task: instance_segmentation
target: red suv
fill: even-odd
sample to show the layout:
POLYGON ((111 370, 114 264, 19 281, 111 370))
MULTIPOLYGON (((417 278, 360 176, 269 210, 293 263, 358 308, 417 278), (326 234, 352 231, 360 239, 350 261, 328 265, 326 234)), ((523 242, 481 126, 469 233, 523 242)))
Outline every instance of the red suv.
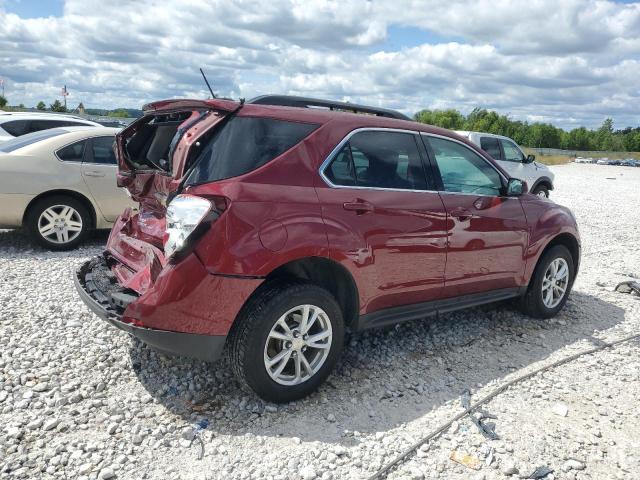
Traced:
POLYGON ((346 328, 357 331, 511 298, 518 298, 524 312, 534 317, 552 317, 564 306, 577 272, 580 258, 580 243, 575 218, 567 208, 526 193, 526 183, 509 177, 483 150, 450 131, 414 122, 394 111, 292 97, 266 96, 247 103, 224 100, 166 100, 145 106, 145 116, 117 135, 118 181, 140 205, 138 211, 125 210, 111 231, 104 254, 80 266, 75 281, 82 299, 97 315, 160 351, 213 361, 226 349, 239 380, 267 401, 286 402, 308 395, 327 378, 341 353, 346 328))

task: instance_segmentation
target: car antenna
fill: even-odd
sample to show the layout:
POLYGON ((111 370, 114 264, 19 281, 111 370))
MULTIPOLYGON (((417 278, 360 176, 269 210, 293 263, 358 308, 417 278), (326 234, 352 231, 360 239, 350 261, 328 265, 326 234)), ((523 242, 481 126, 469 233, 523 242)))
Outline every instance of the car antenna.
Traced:
POLYGON ((216 96, 213 91, 204 73, 201 67, 200 69, 199 69, 208 88, 211 94, 214 99, 216 98, 216 96))

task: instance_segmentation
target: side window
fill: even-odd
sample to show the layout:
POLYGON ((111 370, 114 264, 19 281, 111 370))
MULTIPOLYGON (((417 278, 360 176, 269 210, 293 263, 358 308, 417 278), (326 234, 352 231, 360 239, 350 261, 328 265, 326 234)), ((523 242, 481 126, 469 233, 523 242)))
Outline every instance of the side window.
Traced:
POLYGON ((15 137, 23 135, 30 132, 28 130, 29 125, 27 120, 14 120, 3 123, 0 125, 6 132, 15 137))
POLYGON ((51 128, 67 126, 68 122, 55 120, 31 120, 29 127, 29 132, 35 132, 51 128))
POLYGON ((425 137, 428 141, 434 154, 435 158, 444 186, 445 191, 450 192, 489 195, 499 195, 502 185, 500 175, 487 161, 467 147, 453 141, 435 137, 425 137))
POLYGON ((82 140, 84 141, 77 142, 67 146, 57 151, 56 153, 59 158, 64 161, 82 162, 85 148, 86 140, 82 140))
POLYGON ((92 154, 91 163, 102 164, 116 165, 116 159, 113 147, 114 141, 114 136, 105 136, 103 137, 94 137, 91 142, 92 146, 91 151, 92 154))
POLYGON ((258 168, 274 159, 299 143, 316 129, 318 125, 255 117, 241 117, 235 116, 216 131, 210 141, 204 145, 202 150, 194 162, 195 166, 187 180, 188 185, 220 180, 245 174, 258 168))
POLYGON ((347 144, 337 155, 335 159, 331 163, 324 173, 331 182, 336 185, 351 186, 356 185, 356 181, 355 172, 349 145, 347 144))
POLYGON ((524 157, 522 153, 518 147, 512 142, 507 140, 501 140, 502 146, 504 150, 505 157, 505 161, 520 162, 524 161, 524 157))
POLYGON ((326 170, 325 174, 334 185, 413 190, 425 190, 427 187, 425 174, 416 141, 416 135, 406 133, 382 131, 364 131, 353 135, 348 142, 337 155, 326 170))
POLYGON ((481 137, 481 148, 489 154, 493 158, 497 160, 502 160, 502 153, 500 148, 499 139, 492 137, 481 137))

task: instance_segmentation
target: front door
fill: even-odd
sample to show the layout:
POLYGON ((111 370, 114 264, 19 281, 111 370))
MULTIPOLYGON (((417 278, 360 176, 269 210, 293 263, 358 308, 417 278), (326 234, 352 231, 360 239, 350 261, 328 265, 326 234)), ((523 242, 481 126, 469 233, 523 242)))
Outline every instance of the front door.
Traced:
POLYGON ((116 181, 117 164, 113 148, 114 136, 101 136, 91 138, 86 141, 82 171, 82 176, 102 215, 108 222, 114 222, 123 211, 132 204, 125 191, 117 186, 116 181))
POLYGON ((446 215, 441 198, 435 190, 433 179, 425 174, 419 136, 412 132, 371 129, 357 132, 347 140, 323 171, 324 182, 320 182, 316 188, 328 234, 329 245, 333 256, 350 270, 359 285, 361 310, 362 314, 399 305, 419 303, 439 298, 442 293, 446 253, 446 215))
POLYGON ((444 296, 448 297, 521 286, 523 281, 525 250, 528 244, 528 229, 523 209, 518 198, 501 196, 502 184, 501 174, 485 159, 466 145, 451 139, 429 135, 422 135, 439 174, 441 194, 449 219, 447 259, 444 296))

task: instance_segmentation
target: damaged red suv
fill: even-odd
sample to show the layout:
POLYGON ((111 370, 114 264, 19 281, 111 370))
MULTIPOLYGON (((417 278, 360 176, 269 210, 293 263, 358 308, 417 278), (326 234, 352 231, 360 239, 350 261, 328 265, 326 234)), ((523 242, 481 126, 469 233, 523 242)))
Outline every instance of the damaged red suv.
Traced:
POLYGON ((138 211, 125 210, 111 231, 104 254, 80 266, 75 281, 83 301, 100 317, 162 352, 213 361, 226 351, 240 382, 268 401, 287 402, 308 395, 327 378, 341 353, 346 328, 357 331, 516 297, 526 315, 551 318, 564 306, 576 275, 580 258, 580 243, 575 218, 568 209, 527 193, 525 182, 510 178, 484 151, 450 131, 414 122, 394 111, 294 97, 265 96, 246 103, 227 100, 166 100, 145 106, 145 116, 121 132, 116 139, 118 181, 140 205, 138 211))

